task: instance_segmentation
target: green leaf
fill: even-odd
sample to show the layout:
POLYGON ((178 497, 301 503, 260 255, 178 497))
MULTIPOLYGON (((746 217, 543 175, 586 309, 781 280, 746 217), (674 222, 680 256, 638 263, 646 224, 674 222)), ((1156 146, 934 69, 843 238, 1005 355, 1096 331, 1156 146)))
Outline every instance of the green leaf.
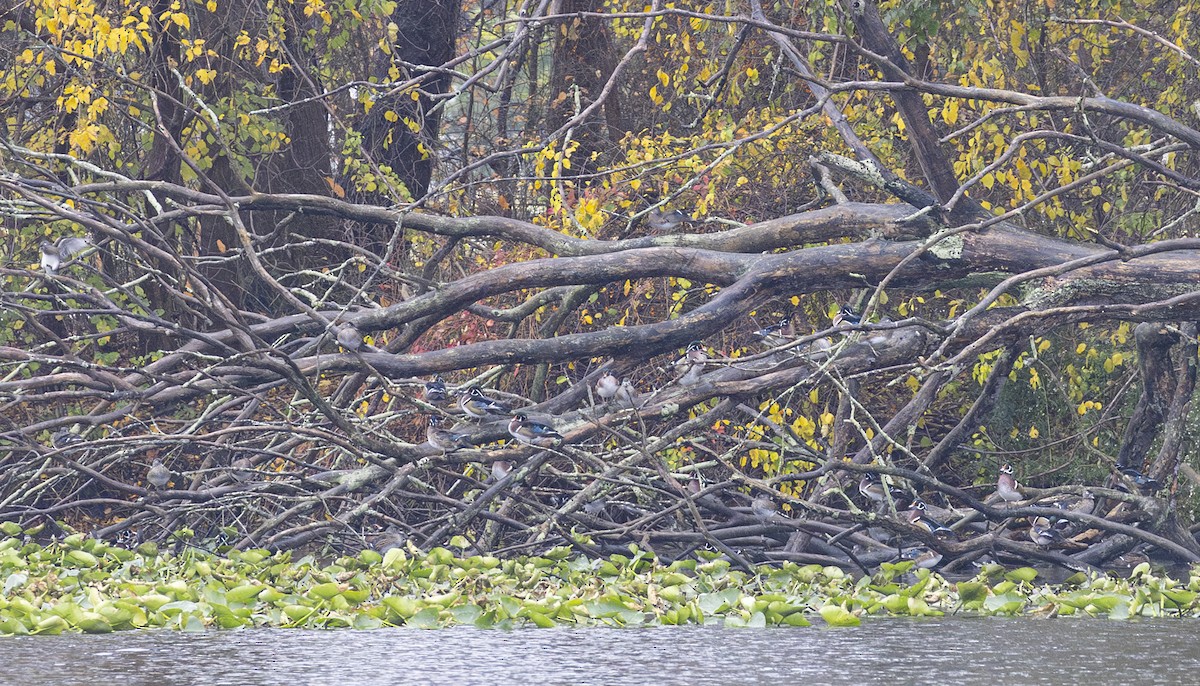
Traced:
POLYGON ((838 605, 826 605, 817 610, 825 622, 831 626, 837 627, 860 626, 861 620, 843 607, 838 605))
POLYGON ((986 599, 988 589, 986 584, 979 582, 968 582, 964 581, 956 584, 956 588, 960 599, 964 604, 981 602, 986 599))
POLYGON ((1028 567, 1024 567, 1012 570, 1005 574, 1005 578, 1014 582, 1019 582, 1030 583, 1037 577, 1038 573, 1035 569, 1028 567))

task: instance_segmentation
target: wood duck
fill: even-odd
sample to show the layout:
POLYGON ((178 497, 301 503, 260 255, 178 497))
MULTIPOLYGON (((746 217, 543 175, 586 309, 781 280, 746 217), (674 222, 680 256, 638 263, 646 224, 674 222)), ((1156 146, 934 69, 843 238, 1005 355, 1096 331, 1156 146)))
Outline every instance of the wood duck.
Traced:
POLYGON ((628 379, 623 379, 616 393, 615 400, 622 406, 634 407, 636 403, 637 393, 628 379))
POLYGON ((1070 511, 1079 513, 1092 514, 1095 510, 1096 500, 1094 494, 1088 489, 1084 489, 1080 500, 1069 507, 1070 511))
POLYGON ((763 343, 771 347, 778 347, 787 344, 796 338, 795 324, 793 316, 787 316, 776 323, 753 333, 762 340, 763 343))
POLYGON ((678 378, 678 383, 683 386, 690 386, 698 383, 704 371, 708 357, 703 345, 700 341, 693 341, 688 347, 684 355, 672 364, 685 367, 686 371, 678 378))
POLYGON ((525 414, 516 414, 510 421, 508 428, 510 435, 519 442, 542 448, 552 448, 562 444, 564 437, 548 424, 530 420, 525 414))
MULTIPOLYGON (((882 505, 886 500, 884 486, 881 479, 875 474, 866 472, 860 480, 858 486, 859 492, 873 502, 882 505)), ((909 494, 901 489, 889 486, 888 490, 894 503, 909 501, 909 494)))
POLYGON ((423 399, 428 403, 434 405, 443 405, 447 402, 448 396, 446 385, 441 376, 435 376, 434 381, 429 381, 424 383, 423 399))
POLYGON ((442 418, 436 415, 430 415, 428 419, 427 434, 427 442, 433 447, 445 453, 472 446, 469 440, 469 434, 450 431, 441 426, 442 418))
POLYGON ((838 327, 843 324, 852 325, 857 325, 861 323, 861 316, 855 312, 849 305, 843 305, 837 314, 833 318, 832 322, 834 327, 838 327))
POLYGON ((230 468, 230 472, 234 480, 240 482, 245 482, 254 475, 254 467, 252 462, 249 457, 241 457, 232 462, 230 468))
POLYGON ((1065 539, 1062 533, 1051 525, 1048 519, 1044 517, 1037 517, 1032 522, 1028 533, 1030 540, 1041 547, 1045 547, 1064 543, 1065 539))
POLYGON ((996 492, 999 497, 1006 502, 1017 502, 1024 499, 1020 491, 1021 485, 1015 480, 1013 467, 1009 464, 1005 464, 1000 469, 997 479, 997 488, 996 492))
POLYGON ((348 324, 342 326, 337 330, 336 339, 340 346, 349 352, 359 352, 363 347, 364 343, 362 334, 356 327, 348 324))
MULTIPOLYGON (((1053 503, 1054 507, 1066 511, 1087 514, 1092 514, 1095 508, 1096 501, 1090 490, 1084 489, 1082 496, 1071 496, 1059 500, 1053 503)), ((1062 519, 1056 518, 1052 523, 1053 527, 1061 531, 1068 530, 1075 523, 1068 519, 1062 519)))
POLYGON ((913 568, 926 569, 931 569, 939 564, 943 560, 943 555, 931 549, 924 547, 914 547, 904 550, 900 556, 901 560, 910 560, 914 562, 913 568))
POLYGON ((677 209, 668 211, 664 211, 660 208, 652 208, 646 216, 646 224, 653 232, 673 232, 681 225, 690 221, 690 217, 680 210, 677 209))
POLYGON ((69 446, 78 444, 83 442, 83 438, 70 430, 64 428, 53 433, 51 437, 51 443, 54 448, 61 449, 69 446))
POLYGON ((91 245, 87 239, 72 236, 61 237, 53 243, 46 239, 42 239, 39 244, 40 254, 40 265, 43 270, 51 274, 55 273, 61 266, 65 262, 91 245))
POLYGON ((511 462, 503 460, 492 462, 491 471, 492 478, 496 481, 499 481, 509 474, 512 470, 511 462))
POLYGON ((508 415, 510 411, 507 407, 483 394, 479 387, 473 386, 460 393, 458 404, 461 410, 470 417, 477 419, 485 419, 498 416, 508 415))
POLYGON ((921 499, 916 499, 910 508, 905 513, 910 524, 912 524, 929 532, 940 538, 957 538, 957 534, 952 530, 928 516, 925 503, 921 499))
POLYGON ((1129 478, 1138 488, 1144 494, 1150 494, 1155 492, 1162 487, 1159 481, 1148 476, 1133 467, 1125 467, 1120 470, 1121 474, 1129 478))
POLYGON ((161 490, 167 486, 171 478, 171 473, 169 469, 165 467, 159 459, 155 459, 152 464, 147 473, 147 481, 155 490, 161 490))
POLYGON ((751 511, 753 515, 761 521, 771 520, 776 513, 776 506, 773 500, 769 496, 763 495, 759 495, 752 500, 751 505, 751 511))
POLYGON ((621 383, 616 376, 609 371, 605 371, 595 383, 595 389, 598 396, 605 402, 611 401, 616 395, 621 386, 621 383))

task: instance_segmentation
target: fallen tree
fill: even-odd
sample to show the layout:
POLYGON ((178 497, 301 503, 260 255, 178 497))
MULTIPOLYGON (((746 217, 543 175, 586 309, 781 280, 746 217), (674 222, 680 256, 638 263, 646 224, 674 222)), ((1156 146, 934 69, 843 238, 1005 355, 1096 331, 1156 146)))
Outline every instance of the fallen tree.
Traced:
MULTIPOLYGON (((711 545, 739 563, 785 559, 867 569, 914 545, 933 550, 942 565, 962 565, 987 553, 1006 561, 1039 560, 1072 568, 1102 567, 1135 548, 1194 563, 1200 551, 1180 506, 1195 370, 1200 240, 1160 231, 1187 222, 1187 207, 1135 243, 1052 231, 1055 203, 1098 182, 1127 184, 1135 171, 1183 196, 1200 186, 1190 174, 1200 132, 1148 106, 1096 96, 1035 94, 919 78, 872 9, 854 7, 855 36, 796 32, 761 14, 725 18, 777 48, 812 96, 796 120, 828 118, 849 153, 814 149, 808 167, 816 200, 785 216, 750 222, 698 218, 659 230, 624 214, 603 224, 610 237, 570 230, 526 217, 435 211, 484 160, 450 170, 425 197, 400 203, 309 192, 272 192, 227 182, 186 155, 185 135, 160 116, 151 138, 193 169, 194 181, 135 175, 7 135, 0 195, 14 231, 86 235, 91 245, 56 268, 7 266, 2 301, 11 333, 0 347, 4 459, 0 516, 29 525, 43 519, 87 526, 95 536, 160 541, 188 530, 206 544, 269 548, 360 547, 404 539, 427 549, 463 536, 479 552, 525 552, 567 543, 595 555, 637 544, 674 557, 711 545), (883 164, 844 119, 840 94, 885 93, 893 99, 928 188, 907 181, 883 164), (1091 168, 1000 211, 973 198, 985 179, 1047 150, 1091 161, 1091 168), (1014 133, 991 162, 959 177, 947 156, 947 143, 1014 109, 1055 123, 1014 133), (1013 450, 985 431, 999 412, 1018 413, 1017 371, 1048 415, 1100 416, 1089 424, 1046 425, 1045 445, 1013 450), (1072 457, 1052 464, 1011 502, 992 495, 1001 463, 1069 443, 1072 457), (796 46, 833 44, 884 74, 876 81, 820 80, 796 46), (923 97, 976 105, 978 118, 939 139, 923 97), (1084 372, 1069 361, 1073 344, 1110 356, 1079 365, 1137 371, 1082 392, 1084 372), (1095 133, 1100 117, 1110 133, 1132 127, 1141 143, 1114 143, 1095 133), (468 412, 473 387, 510 410, 468 412), (165 486, 151 484, 146 471, 156 459, 173 472, 165 486), (562 440, 522 441, 521 429, 561 433, 562 440), (629 383, 620 395, 597 385, 606 374, 629 383), (449 438, 436 438, 429 415, 445 419, 449 438), (1116 341, 1134 323, 1136 350, 1116 341), (1109 342, 1080 341, 1090 326, 1109 342), (440 375, 449 396, 428 393, 440 375), (898 489, 876 500, 873 483, 898 489), (1113 451, 1099 436, 1121 436, 1113 451)), ((646 26, 596 98, 602 103, 643 45, 655 17, 687 17, 687 11, 640 14, 646 26)), ((208 120, 203 99, 142 84, 135 91, 154 98, 175 97, 200 125, 208 120)), ((562 131, 588 121, 586 107, 562 131)), ((1023 416, 1030 441, 1043 433, 1023 416)))

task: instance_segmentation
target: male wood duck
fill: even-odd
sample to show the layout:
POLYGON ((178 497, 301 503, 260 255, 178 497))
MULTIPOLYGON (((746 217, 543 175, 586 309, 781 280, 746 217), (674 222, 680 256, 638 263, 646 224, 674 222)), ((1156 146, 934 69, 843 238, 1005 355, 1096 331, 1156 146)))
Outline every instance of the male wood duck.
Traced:
POLYGON ((434 405, 444 405, 447 401, 448 395, 446 385, 441 376, 435 376, 434 380, 424 383, 423 399, 428 403, 434 405))
POLYGON ((39 244, 40 254, 40 267, 48 273, 53 274, 67 261, 91 245, 87 239, 72 236, 61 237, 53 243, 46 239, 42 239, 39 244))
POLYGON ((778 347, 787 344, 796 338, 796 334, 794 316, 788 315, 772 325, 754 332, 755 335, 761 339, 765 345, 772 347, 778 347))
POLYGON ((525 414, 516 414, 510 421, 508 428, 510 435, 519 442, 542 448, 552 448, 562 444, 564 437, 548 424, 530 420, 525 414))
MULTIPOLYGON (((873 473, 866 473, 860 480, 858 486, 859 492, 873 502, 882 505, 886 500, 884 486, 880 477, 873 473)), ((893 503, 908 502, 909 494, 901 489, 894 487, 889 487, 887 492, 890 493, 893 503)))
POLYGON ((473 386, 460 393, 458 404, 461 410, 470 417, 477 419, 485 419, 509 414, 510 410, 504 405, 488 397, 477 386, 473 386))
POLYGON ((708 357, 703 344, 699 341, 693 341, 688 347, 684 355, 673 363, 674 366, 686 367, 686 371, 678 378, 678 383, 683 386, 690 386, 698 383, 704 371, 708 357))
POLYGON ((838 313, 834 315, 832 322, 834 327, 838 327, 843 324, 852 325, 857 325, 861 323, 861 316, 854 311, 849 305, 843 305, 840 309, 838 313))
POLYGON ((1162 487, 1159 481, 1148 476, 1133 467, 1125 467, 1120 470, 1121 474, 1129 478, 1138 488, 1143 494, 1150 494, 1155 492, 1162 487))
POLYGON ((1009 464, 1005 464, 1000 469, 997 479, 997 488, 996 492, 999 497, 1006 502, 1017 502, 1024 499, 1020 491, 1021 485, 1015 480, 1013 467, 1009 464))
POLYGON ((926 569, 931 569, 939 564, 943 560, 943 555, 931 549, 924 547, 914 547, 904 550, 900 557, 903 560, 910 560, 914 562, 913 568, 926 569))
POLYGON ((469 434, 450 431, 442 427, 442 418, 436 415, 430 415, 428 419, 427 434, 427 442, 433 447, 445 453, 472 446, 469 440, 469 434))
POLYGON ((70 430, 63 428, 53 433, 51 437, 51 443, 54 448, 61 449, 69 446, 78 444, 83 442, 83 438, 70 430))
POLYGON ((1045 547, 1064 543, 1065 539, 1062 533, 1053 527, 1046 517, 1038 517, 1033 520, 1028 533, 1030 540, 1041 547, 1045 547))
POLYGON ((953 530, 934 520, 927 515, 927 509, 925 503, 919 499, 915 499, 909 510, 905 511, 909 523, 925 530, 940 538, 957 538, 957 534, 953 530))
POLYGON ((337 330, 336 339, 341 347, 350 352, 357 352, 363 349, 364 343, 362 333, 354 326, 347 324, 342 326, 337 330))
POLYGON ((681 225, 690 221, 690 217, 680 210, 677 209, 668 211, 664 211, 660 208, 655 208, 650 210, 646 217, 646 223, 649 229, 655 232, 673 232, 681 225))
POLYGON ((155 459, 152 464, 147 473, 147 482, 156 490, 161 490, 167 486, 171 478, 171 473, 169 469, 165 467, 159 459, 155 459))

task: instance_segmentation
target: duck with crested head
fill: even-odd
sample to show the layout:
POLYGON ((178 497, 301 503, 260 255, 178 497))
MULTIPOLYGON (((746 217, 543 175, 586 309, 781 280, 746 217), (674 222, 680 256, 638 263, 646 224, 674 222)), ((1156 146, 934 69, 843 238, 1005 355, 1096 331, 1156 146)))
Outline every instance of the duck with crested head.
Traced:
POLYGON ((424 383, 423 398, 427 403, 440 406, 445 404, 448 399, 448 394, 446 384, 441 376, 435 376, 433 380, 424 383))
POLYGON ((564 437, 549 424, 532 420, 525 414, 517 414, 512 417, 508 426, 508 433, 519 442, 539 448, 555 448, 563 443, 564 437))
POLYGON ((466 415, 476 419, 488 419, 507 415, 511 412, 508 407, 486 396, 478 386, 473 386, 459 393, 458 406, 466 415))
POLYGON ((795 315, 789 315, 784 317, 772 325, 754 332, 754 335, 761 339, 765 345, 773 348, 782 346, 788 344, 796 338, 795 315))
POLYGON ((456 432, 447 429, 442 426, 442 418, 436 415, 429 415, 427 430, 427 443, 436 449, 446 453, 473 446, 469 439, 469 434, 456 432))
POLYGON ((1014 470, 1011 464, 1004 464, 998 473, 996 494, 1004 501, 1010 503, 1021 501, 1025 497, 1020 493, 1021 485, 1016 480, 1014 476, 1014 470))
POLYGON ((957 533, 939 522, 928 516, 926 504, 918 498, 905 513, 908 522, 940 538, 952 538, 957 539, 957 533))
POLYGON ((672 366, 685 367, 685 372, 677 379, 677 383, 683 386, 691 386, 698 383, 705 369, 708 359, 708 355, 701 341, 693 341, 688 346, 683 356, 674 362, 672 366))

